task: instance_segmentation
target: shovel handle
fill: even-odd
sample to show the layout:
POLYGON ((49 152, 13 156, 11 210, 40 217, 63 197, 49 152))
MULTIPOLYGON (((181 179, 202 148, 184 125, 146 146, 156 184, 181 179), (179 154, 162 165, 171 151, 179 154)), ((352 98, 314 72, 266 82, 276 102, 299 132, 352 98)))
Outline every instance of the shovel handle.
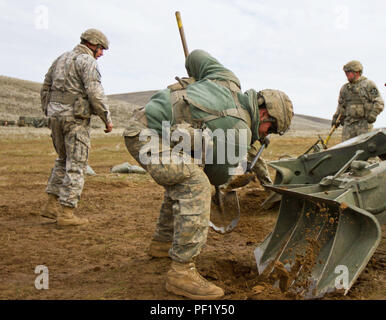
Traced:
POLYGON ((249 172, 251 172, 256 163, 259 158, 260 158, 261 154, 266 146, 265 144, 262 144, 257 154, 253 160, 249 168, 248 169, 249 172))
POLYGON ((189 53, 188 49, 184 32, 184 29, 182 23, 181 16, 179 11, 176 11, 175 13, 180 35, 184 52, 185 56, 186 59, 189 54, 189 53))
POLYGON ((336 130, 337 126, 337 124, 339 121, 342 115, 343 114, 339 114, 335 122, 335 123, 331 129, 328 135, 324 141, 325 142, 323 142, 326 147, 331 137, 332 133, 336 130))

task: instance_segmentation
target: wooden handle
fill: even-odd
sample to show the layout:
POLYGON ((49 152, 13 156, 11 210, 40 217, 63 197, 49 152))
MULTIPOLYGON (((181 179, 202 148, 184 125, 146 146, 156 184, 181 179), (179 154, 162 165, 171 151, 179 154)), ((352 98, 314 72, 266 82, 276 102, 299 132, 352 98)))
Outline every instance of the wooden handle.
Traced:
POLYGON ((177 23, 179 30, 180 35, 182 43, 185 56, 186 59, 189 54, 189 53, 187 45, 186 40, 182 23, 181 16, 179 11, 176 11, 175 13, 177 21, 177 23))
POLYGON ((340 113, 337 118, 334 125, 333 126, 330 131, 328 136, 327 137, 324 141, 324 145, 325 143, 326 147, 331 137, 332 133, 336 130, 337 126, 337 124, 339 121, 342 115, 341 113, 340 113))

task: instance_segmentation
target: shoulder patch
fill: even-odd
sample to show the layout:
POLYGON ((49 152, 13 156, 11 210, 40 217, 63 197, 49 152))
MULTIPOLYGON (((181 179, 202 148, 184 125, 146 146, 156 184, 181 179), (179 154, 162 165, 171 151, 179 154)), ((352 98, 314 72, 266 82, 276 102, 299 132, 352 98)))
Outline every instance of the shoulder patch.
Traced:
POLYGON ((378 96, 379 92, 378 92, 377 88, 373 87, 370 91, 370 94, 374 96, 378 96))

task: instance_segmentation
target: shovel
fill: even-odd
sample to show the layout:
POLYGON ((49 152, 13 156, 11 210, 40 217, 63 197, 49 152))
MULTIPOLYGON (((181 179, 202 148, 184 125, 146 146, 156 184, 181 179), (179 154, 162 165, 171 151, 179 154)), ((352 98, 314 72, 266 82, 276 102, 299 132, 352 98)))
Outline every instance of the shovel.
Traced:
POLYGON ((211 205, 211 218, 209 224, 212 229, 217 232, 223 234, 231 232, 237 225, 240 218, 240 207, 237 193, 234 189, 242 187, 250 183, 254 179, 254 175, 251 171, 266 146, 265 144, 262 144, 257 154, 250 165, 247 169, 247 173, 239 176, 229 183, 225 189, 221 190, 219 186, 215 186, 216 192, 212 198, 211 205))
POLYGON ((233 190, 225 193, 224 191, 220 190, 219 186, 216 186, 216 194, 212 197, 211 206, 211 216, 210 220, 209 225, 213 230, 219 233, 223 234, 231 232, 237 225, 240 218, 240 207, 237 192, 233 190))

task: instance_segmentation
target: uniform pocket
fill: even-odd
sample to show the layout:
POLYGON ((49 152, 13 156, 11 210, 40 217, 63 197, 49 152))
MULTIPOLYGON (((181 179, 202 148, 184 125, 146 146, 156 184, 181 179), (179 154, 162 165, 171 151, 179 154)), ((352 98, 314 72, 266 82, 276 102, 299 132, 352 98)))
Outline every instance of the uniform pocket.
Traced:
POLYGON ((169 164, 164 164, 162 157, 159 159, 159 163, 151 163, 147 165, 148 171, 154 180, 160 185, 169 186, 182 183, 187 179, 191 177, 191 173, 187 165, 183 163, 175 164, 171 159, 169 164))
POLYGON ((173 204, 173 212, 183 216, 200 216, 201 214, 202 209, 199 203, 196 203, 190 199, 179 199, 178 201, 173 204))
POLYGON ((81 133, 77 132, 75 135, 74 144, 73 159, 80 162, 87 162, 90 145, 90 140, 89 136, 83 133, 81 133))
POLYGON ((365 116, 364 107, 363 105, 350 105, 349 110, 349 116, 353 118, 361 118, 365 116))
POLYGON ((134 137, 140 134, 141 131, 147 129, 146 126, 135 120, 130 120, 128 124, 123 133, 123 136, 126 137, 134 137))

